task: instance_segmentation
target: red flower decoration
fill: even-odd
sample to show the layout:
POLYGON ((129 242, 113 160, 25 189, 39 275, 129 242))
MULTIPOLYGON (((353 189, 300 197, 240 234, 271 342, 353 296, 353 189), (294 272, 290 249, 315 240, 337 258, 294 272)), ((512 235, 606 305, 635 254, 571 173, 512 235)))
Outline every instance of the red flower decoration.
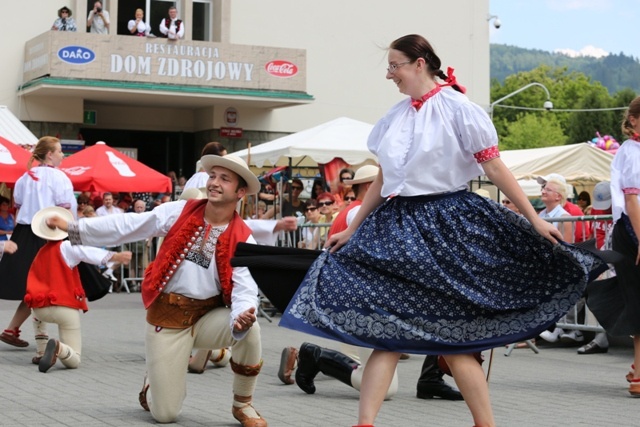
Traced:
POLYGON ((39 293, 34 296, 34 302, 39 306, 40 306, 44 303, 45 299, 45 295, 43 293, 39 293))

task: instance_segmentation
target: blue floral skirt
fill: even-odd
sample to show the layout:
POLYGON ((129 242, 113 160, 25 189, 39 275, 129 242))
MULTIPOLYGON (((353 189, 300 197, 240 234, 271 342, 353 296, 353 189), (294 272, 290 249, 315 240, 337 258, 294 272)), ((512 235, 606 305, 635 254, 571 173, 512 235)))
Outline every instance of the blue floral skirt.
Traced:
POLYGON ((324 252, 313 264, 283 315, 281 326, 354 345, 390 351, 423 354, 447 354, 475 352, 531 338, 548 328, 567 312, 581 297, 588 282, 608 268, 604 262, 585 250, 561 243, 554 245, 535 232, 527 220, 496 203, 470 192, 461 191, 444 195, 393 198, 385 202, 369 215, 346 245, 335 253, 324 252))

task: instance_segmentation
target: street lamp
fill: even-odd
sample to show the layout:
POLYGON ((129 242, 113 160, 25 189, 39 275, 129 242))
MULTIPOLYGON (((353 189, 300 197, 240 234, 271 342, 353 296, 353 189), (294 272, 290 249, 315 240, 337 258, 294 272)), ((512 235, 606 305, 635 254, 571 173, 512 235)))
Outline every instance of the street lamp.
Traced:
POLYGON ((550 99, 550 93, 548 89, 542 83, 532 82, 505 96, 495 101, 489 105, 489 113, 492 120, 493 116, 494 106, 507 99, 533 86, 538 86, 545 90, 548 99, 544 102, 543 107, 548 111, 553 109, 553 104, 550 99))

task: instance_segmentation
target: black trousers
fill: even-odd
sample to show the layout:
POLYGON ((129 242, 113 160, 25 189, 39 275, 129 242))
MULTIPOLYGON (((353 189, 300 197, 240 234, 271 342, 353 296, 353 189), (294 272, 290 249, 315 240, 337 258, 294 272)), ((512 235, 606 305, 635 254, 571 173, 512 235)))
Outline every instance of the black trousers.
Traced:
POLYGON ((441 382, 444 375, 442 371, 439 367, 437 361, 437 356, 427 355, 424 360, 419 379, 417 383, 418 389, 421 385, 425 385, 431 383, 437 383, 441 382))

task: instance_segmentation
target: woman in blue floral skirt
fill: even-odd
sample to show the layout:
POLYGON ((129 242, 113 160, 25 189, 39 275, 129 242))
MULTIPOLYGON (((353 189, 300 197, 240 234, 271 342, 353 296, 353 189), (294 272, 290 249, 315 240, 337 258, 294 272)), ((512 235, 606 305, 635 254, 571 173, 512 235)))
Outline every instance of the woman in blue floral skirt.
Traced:
POLYGON ((441 63, 428 41, 417 35, 407 35, 393 42, 389 48, 387 76, 407 98, 398 103, 375 125, 367 146, 379 159, 381 170, 350 227, 327 241, 331 249, 317 258, 284 314, 280 325, 315 335, 375 349, 363 376, 359 413, 359 426, 373 425, 401 353, 443 354, 478 427, 495 425, 483 370, 471 353, 532 338, 558 320, 580 298, 590 276, 606 269, 606 264, 589 253, 557 241, 563 236, 550 224, 539 218, 509 170, 499 158, 497 134, 486 112, 468 100, 450 69, 441 72, 441 63), (466 189, 468 181, 485 173, 519 209, 523 217, 466 189))

